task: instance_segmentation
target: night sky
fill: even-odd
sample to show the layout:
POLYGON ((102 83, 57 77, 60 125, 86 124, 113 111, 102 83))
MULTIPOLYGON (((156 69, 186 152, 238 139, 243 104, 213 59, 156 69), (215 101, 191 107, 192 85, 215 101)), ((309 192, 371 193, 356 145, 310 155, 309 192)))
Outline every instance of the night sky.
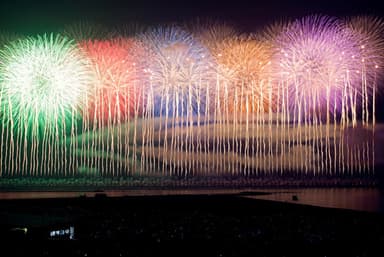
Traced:
POLYGON ((289 1, 277 0, 255 0, 251 1, 239 0, 226 1, 222 0, 196 0, 192 1, 184 0, 177 1, 151 0, 70 0, 63 1, 46 0, 1 0, 0 5, 0 30, 13 31, 28 34, 47 32, 59 30, 64 25, 81 20, 85 20, 108 25, 113 25, 133 21, 150 24, 166 22, 187 20, 194 17, 208 17, 235 23, 247 30, 252 31, 272 21, 286 17, 293 18, 315 13, 319 13, 341 17, 359 14, 372 14, 383 16, 384 12, 380 7, 379 1, 331 0, 312 1, 304 0, 289 1))

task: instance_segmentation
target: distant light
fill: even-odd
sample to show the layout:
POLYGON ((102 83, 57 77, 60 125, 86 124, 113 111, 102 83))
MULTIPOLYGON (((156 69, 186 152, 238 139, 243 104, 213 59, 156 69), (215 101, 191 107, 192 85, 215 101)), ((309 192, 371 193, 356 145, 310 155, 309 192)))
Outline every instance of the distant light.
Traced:
POLYGON ((70 232, 69 236, 70 234, 70 239, 73 240, 74 238, 74 227, 72 226, 70 226, 70 232))
POLYGON ((70 238, 68 239, 73 240, 74 238, 74 227, 72 226, 68 227, 70 228, 56 230, 50 231, 49 235, 53 238, 57 237, 60 238, 70 238))

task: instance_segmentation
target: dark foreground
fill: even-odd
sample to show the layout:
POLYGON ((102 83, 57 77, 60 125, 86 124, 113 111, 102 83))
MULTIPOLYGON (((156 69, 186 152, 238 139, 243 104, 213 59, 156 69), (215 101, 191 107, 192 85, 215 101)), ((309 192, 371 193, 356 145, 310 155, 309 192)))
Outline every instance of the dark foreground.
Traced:
POLYGON ((384 240, 384 214, 332 209, 282 203, 245 198, 244 195, 152 196, 110 198, 101 193, 91 198, 82 196, 70 199, 8 200, 0 200, 0 224, 1 256, 300 256, 382 256, 379 246, 384 240))

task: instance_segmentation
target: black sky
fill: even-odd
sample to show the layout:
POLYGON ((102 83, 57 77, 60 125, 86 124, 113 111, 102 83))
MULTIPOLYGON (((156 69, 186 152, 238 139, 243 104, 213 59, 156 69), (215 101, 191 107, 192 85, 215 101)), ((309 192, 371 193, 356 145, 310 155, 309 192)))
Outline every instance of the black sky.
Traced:
POLYGON ((166 22, 187 20, 194 17, 210 17, 237 23, 248 28, 262 26, 274 20, 287 17, 294 18, 315 13, 319 13, 336 16, 345 16, 361 14, 371 14, 383 16, 383 9, 378 1, 364 0, 357 1, 353 0, 336 0, 332 1, 328 0, 317 1, 303 0, 288 1, 278 0, 229 0, 195 0, 191 1, 185 0, 176 1, 152 0, 69 0, 65 1, 53 0, 0 0, 0 26, 2 30, 30 33, 38 33, 59 30, 63 25, 82 20, 86 20, 106 24, 117 24, 134 21, 152 24, 166 22))

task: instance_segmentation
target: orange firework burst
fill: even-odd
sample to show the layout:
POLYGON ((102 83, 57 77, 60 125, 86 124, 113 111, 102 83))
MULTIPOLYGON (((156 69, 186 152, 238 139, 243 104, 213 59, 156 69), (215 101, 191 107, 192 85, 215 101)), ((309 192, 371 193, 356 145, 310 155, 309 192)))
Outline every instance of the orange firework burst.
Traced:
POLYGON ((253 112, 259 111, 264 112, 268 111, 273 92, 272 92, 270 76, 270 65, 271 47, 270 45, 256 40, 250 37, 236 37, 236 38, 224 40, 220 45, 221 52, 217 53, 215 57, 217 61, 218 79, 220 87, 218 90, 218 98, 222 98, 222 103, 228 103, 228 107, 230 111, 253 112))

